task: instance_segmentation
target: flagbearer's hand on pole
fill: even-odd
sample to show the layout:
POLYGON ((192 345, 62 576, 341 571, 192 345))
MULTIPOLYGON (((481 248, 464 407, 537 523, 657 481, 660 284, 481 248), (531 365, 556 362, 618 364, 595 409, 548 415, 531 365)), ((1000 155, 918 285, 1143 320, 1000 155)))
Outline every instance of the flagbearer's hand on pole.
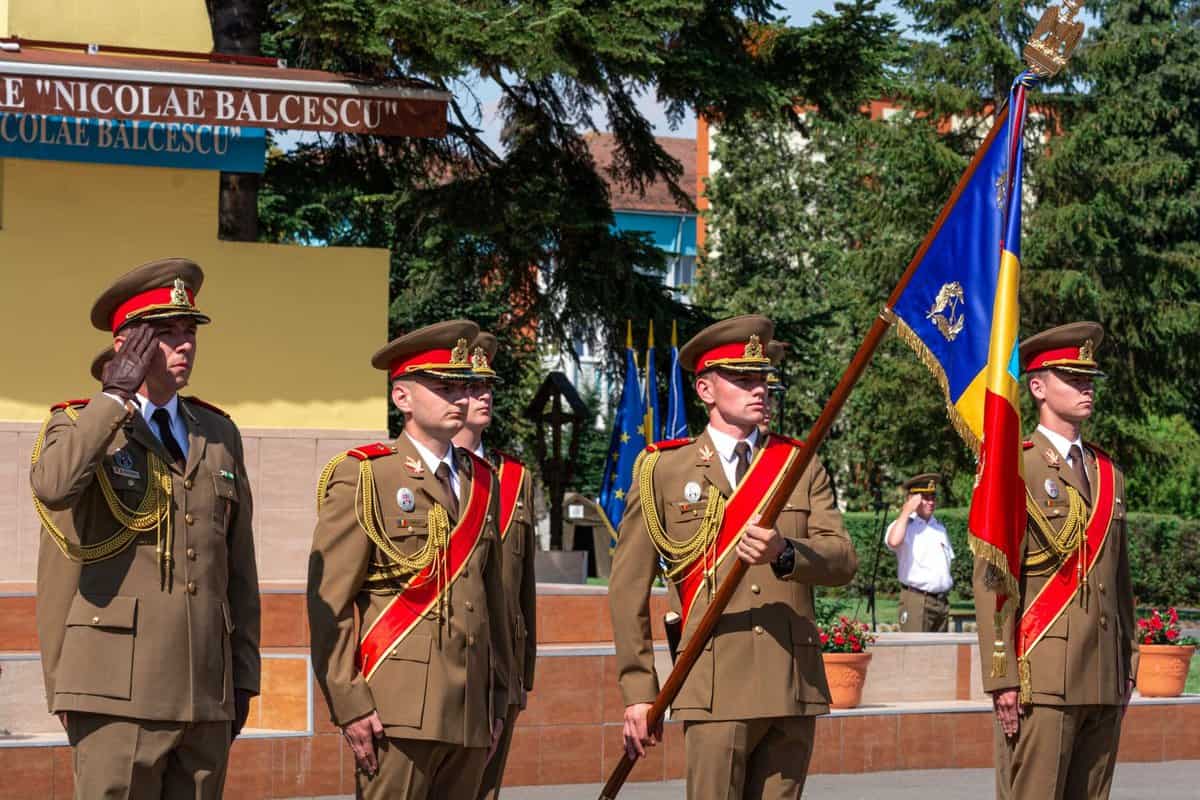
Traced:
POLYGON ((736 546, 736 552, 739 559, 751 565, 769 564, 775 560, 785 548, 785 539, 773 528, 766 528, 756 525, 762 515, 755 515, 747 524, 743 533, 736 546))
POLYGON ((1008 737, 1015 737, 1019 729, 1019 718, 1020 706, 1018 700, 1018 690, 1013 688, 996 691, 992 693, 994 708, 1002 732, 1008 737))
POLYGON ((656 746, 662 737, 663 723, 661 718, 652 730, 648 729, 647 722, 647 714, 651 707, 650 703, 634 703, 625 709, 623 731, 626 753, 632 761, 645 756, 645 748, 656 746))

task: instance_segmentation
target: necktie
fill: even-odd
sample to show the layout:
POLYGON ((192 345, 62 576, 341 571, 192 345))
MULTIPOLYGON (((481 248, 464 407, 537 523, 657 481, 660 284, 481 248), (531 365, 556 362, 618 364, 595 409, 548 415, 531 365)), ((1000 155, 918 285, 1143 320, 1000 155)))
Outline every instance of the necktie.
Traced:
POLYGON ((183 468, 186 460, 180 445, 172 433, 169 414, 165 408, 158 408, 151 415, 152 420, 156 423, 160 439, 170 456, 179 467, 183 468))
POLYGON ((740 441, 735 445, 734 452, 736 458, 735 473, 735 484, 740 484, 748 470, 750 463, 750 455, 751 449, 749 444, 744 441, 740 441))
POLYGON ((448 511, 451 516, 456 518, 458 511, 458 504, 457 499, 450 481, 450 470, 446 462, 440 462, 435 472, 435 476, 443 486, 448 500, 448 511))
POLYGON ((1088 480, 1083 455, 1081 449, 1078 445, 1073 444, 1070 449, 1068 454, 1071 468, 1080 486, 1082 487, 1084 499, 1090 504, 1091 500, 1090 489, 1090 483, 1088 480))

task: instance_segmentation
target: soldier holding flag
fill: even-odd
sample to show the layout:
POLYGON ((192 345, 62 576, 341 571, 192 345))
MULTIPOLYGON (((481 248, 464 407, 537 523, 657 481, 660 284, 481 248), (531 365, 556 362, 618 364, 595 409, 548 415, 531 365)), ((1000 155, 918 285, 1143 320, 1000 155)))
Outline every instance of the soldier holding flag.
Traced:
POLYGON ((852 578, 858 561, 835 504, 828 476, 818 462, 809 462, 773 527, 755 524, 777 481, 799 455, 799 442, 759 431, 767 403, 767 376, 773 368, 765 352, 774 328, 766 317, 751 315, 724 320, 704 329, 680 350, 681 365, 696 374, 694 388, 708 411, 709 424, 702 436, 649 445, 643 455, 623 519, 609 586, 620 687, 626 704, 624 734, 627 754, 634 758, 659 739, 661 728, 649 729, 646 716, 659 690, 653 659, 648 597, 661 562, 666 564, 672 611, 682 617, 682 647, 686 647, 711 599, 713 588, 739 559, 752 566, 673 705, 675 719, 684 720, 688 798, 797 798, 802 790, 813 747, 815 715, 828 712, 829 697, 813 615, 813 585, 842 585, 852 578))

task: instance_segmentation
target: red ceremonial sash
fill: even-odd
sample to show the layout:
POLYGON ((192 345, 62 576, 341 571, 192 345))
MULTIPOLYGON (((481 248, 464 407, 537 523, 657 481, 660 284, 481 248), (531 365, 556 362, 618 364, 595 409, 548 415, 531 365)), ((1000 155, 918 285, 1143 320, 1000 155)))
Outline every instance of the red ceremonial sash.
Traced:
POLYGON ((686 630, 688 617, 708 577, 706 565, 710 564, 713 575, 735 546, 748 521, 763 508, 792 460, 798 456, 797 442, 771 434, 765 447, 759 449, 742 481, 735 489, 726 504, 721 526, 711 546, 693 562, 676 581, 682 611, 681 630, 686 630))
POLYGON ((406 588, 392 599, 362 636, 357 652, 357 664, 361 673, 369 680, 377 668, 434 606, 465 567, 484 531, 492 495, 491 467, 487 463, 470 453, 474 465, 473 476, 467 502, 458 522, 450 533, 446 553, 448 579, 443 586, 435 578, 436 562, 427 566, 411 580, 406 588))
POLYGON ((498 475, 500 515, 499 533, 501 541, 504 541, 514 516, 521 488, 527 471, 523 464, 500 453, 499 477, 498 475))
MULTIPOLYGON (((1080 548, 1075 548, 1047 581, 1021 616, 1016 646, 1019 658, 1027 655, 1060 616, 1074 597, 1080 585, 1080 573, 1078 566, 1080 548)), ((1098 473, 1093 508, 1085 529, 1084 574, 1090 573, 1107 539, 1115 504, 1115 474, 1113 462, 1101 452, 1095 451, 1098 473)))

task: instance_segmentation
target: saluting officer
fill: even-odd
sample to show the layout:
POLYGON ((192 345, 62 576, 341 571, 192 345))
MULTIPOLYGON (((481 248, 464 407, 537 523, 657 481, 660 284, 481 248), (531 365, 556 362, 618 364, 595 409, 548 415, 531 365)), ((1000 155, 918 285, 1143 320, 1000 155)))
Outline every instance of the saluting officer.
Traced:
POLYGON ((765 352, 774 328, 766 317, 751 315, 724 320, 704 329, 680 350, 681 366, 695 373, 695 389, 708 411, 709 425, 699 437, 650 445, 643 454, 627 504, 614 557, 609 595, 614 631, 619 684, 626 704, 624 734, 628 755, 644 756, 644 746, 657 742, 662 730, 647 731, 646 714, 659 689, 654 663, 648 597, 661 561, 666 564, 671 610, 682 617, 681 647, 686 647, 714 592, 737 557, 751 566, 673 704, 673 718, 684 720, 688 798, 799 798, 812 754, 816 715, 828 712, 829 696, 814 617, 813 585, 848 584, 857 568, 855 552, 841 520, 826 471, 815 459, 809 464, 772 529, 755 524, 776 479, 798 455, 799 442, 759 431, 766 409, 770 361, 765 352))
POLYGON ((1108 798, 1117 754, 1121 723, 1134 683, 1137 646, 1128 554, 1123 471, 1099 448, 1081 440, 1081 425, 1093 415, 1094 381, 1103 375, 1094 356, 1103 338, 1103 327, 1091 321, 1056 327, 1023 341, 1019 349, 1027 386, 1037 408, 1039 427, 1023 445, 1028 521, 1023 546, 1018 615, 1005 615, 998 630, 994 622, 997 587, 986 559, 976 558, 974 582, 982 663, 991 664, 993 652, 1005 653, 1003 670, 984 669, 983 687, 993 695, 997 718, 995 740, 997 797, 1016 800, 1108 798))
POLYGON ((201 400, 180 397, 195 365, 197 326, 210 320, 194 306, 204 275, 196 263, 176 258, 144 264, 118 279, 93 305, 91 323, 114 336, 112 358, 97 357, 103 390, 90 399, 56 404, 35 447, 31 476, 35 508, 43 523, 38 566, 38 629, 49 708, 60 716, 73 749, 77 798, 221 797, 230 742, 240 731, 260 682, 258 583, 252 533, 252 504, 239 431, 226 414, 201 400))
POLYGON ((514 657, 511 666, 509 701, 503 733, 495 754, 487 765, 478 797, 498 797, 517 715, 526 705, 527 692, 532 691, 536 653, 536 587, 534 569, 535 550, 532 477, 520 461, 494 448, 485 451, 482 436, 493 420, 494 392, 499 379, 492 365, 498 349, 498 340, 493 334, 484 332, 477 336, 471 348, 471 365, 477 379, 469 386, 470 398, 463 429, 454 439, 455 445, 489 461, 496 468, 499 487, 500 536, 503 554, 503 581, 514 657))
POLYGON ((512 655, 502 586, 498 488, 492 468, 482 459, 451 444, 465 422, 473 374, 467 348, 479 333, 476 324, 459 320, 434 324, 396 339, 377 352, 370 363, 390 376, 392 402, 404 416, 403 431, 393 442, 362 445, 330 460, 317 487, 318 515, 309 567, 308 609, 314 670, 336 722, 342 728, 356 761, 359 798, 470 798, 476 795, 487 760, 500 737, 507 708, 512 655))
POLYGON ((923 473, 907 479, 902 485, 908 496, 897 519, 890 524, 885 533, 885 543, 898 558, 898 577, 901 584, 899 621, 903 632, 947 632, 950 608, 949 595, 953 585, 951 566, 954 554, 945 528, 934 515, 937 486, 942 477, 935 473, 923 473))

